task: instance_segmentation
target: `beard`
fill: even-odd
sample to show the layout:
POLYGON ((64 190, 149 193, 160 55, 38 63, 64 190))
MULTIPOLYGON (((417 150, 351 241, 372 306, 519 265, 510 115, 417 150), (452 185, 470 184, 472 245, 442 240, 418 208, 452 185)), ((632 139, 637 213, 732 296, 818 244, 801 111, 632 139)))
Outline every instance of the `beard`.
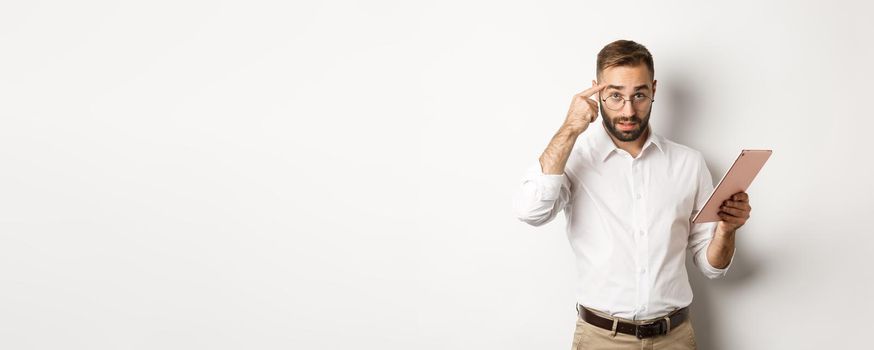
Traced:
POLYGON ((634 141, 641 137, 648 127, 648 123, 652 108, 649 109, 643 119, 639 118, 636 114, 629 117, 621 117, 613 119, 608 117, 603 106, 600 106, 600 110, 603 124, 610 134, 621 141, 625 142, 634 141), (638 126, 634 129, 627 131, 619 130, 616 125, 621 122, 634 123, 638 126))

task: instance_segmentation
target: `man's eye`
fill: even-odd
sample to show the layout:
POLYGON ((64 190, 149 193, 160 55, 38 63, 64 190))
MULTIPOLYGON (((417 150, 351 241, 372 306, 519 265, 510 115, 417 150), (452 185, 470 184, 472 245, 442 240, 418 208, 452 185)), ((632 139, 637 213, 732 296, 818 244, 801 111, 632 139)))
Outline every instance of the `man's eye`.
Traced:
POLYGON ((634 99, 638 100, 642 100, 648 97, 645 94, 639 93, 634 96, 634 99))
POLYGON ((615 93, 611 95, 610 98, 617 99, 618 99, 622 98, 620 94, 616 93, 615 93))

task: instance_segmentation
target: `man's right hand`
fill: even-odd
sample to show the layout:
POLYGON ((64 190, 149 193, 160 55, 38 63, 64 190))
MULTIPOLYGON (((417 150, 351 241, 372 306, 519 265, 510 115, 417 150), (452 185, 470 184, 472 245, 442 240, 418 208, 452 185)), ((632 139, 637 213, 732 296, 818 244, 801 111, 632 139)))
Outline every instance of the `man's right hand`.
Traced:
POLYGON ((573 98, 563 127, 567 128, 578 134, 580 134, 587 129, 588 125, 596 120, 598 116, 598 102, 590 97, 601 90, 608 84, 599 84, 597 86, 593 80, 593 86, 590 88, 573 96, 573 98))

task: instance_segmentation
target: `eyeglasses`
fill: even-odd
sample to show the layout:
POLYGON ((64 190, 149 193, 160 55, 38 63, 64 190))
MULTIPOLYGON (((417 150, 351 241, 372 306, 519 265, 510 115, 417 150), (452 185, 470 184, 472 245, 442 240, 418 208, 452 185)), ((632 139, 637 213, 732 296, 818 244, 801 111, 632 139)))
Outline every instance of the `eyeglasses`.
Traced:
POLYGON ((655 100, 645 94, 639 92, 632 96, 632 98, 627 100, 620 93, 614 93, 602 100, 607 108, 616 111, 621 110, 624 106, 626 101, 631 101, 635 109, 644 110, 655 100))

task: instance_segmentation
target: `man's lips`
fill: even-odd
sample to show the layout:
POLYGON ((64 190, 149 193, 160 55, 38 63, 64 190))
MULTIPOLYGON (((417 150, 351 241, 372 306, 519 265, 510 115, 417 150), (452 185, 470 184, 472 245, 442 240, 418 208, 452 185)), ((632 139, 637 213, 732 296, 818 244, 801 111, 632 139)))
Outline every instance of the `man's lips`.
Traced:
POLYGON ((637 123, 618 123, 617 125, 619 130, 626 131, 630 131, 634 129, 637 125, 637 123))

